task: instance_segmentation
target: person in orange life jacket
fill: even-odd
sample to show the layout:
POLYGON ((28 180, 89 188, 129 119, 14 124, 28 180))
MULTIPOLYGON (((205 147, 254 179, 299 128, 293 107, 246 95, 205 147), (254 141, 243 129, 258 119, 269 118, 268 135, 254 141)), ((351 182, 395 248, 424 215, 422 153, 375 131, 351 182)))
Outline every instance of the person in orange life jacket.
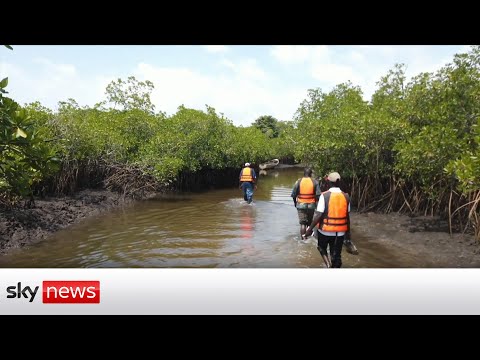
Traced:
POLYGON ((295 207, 296 207, 300 226, 300 234, 302 238, 304 235, 307 227, 312 221, 314 214, 321 192, 319 182, 312 178, 312 169, 308 168, 304 168, 304 176, 296 181, 292 190, 291 195, 293 199, 295 207))
POLYGON ((247 203, 251 203, 253 199, 254 190, 258 189, 256 183, 257 179, 257 176, 254 169, 250 167, 250 163, 246 162, 244 168, 240 171, 239 178, 240 185, 239 187, 243 192, 244 199, 247 203))
POLYGON ((327 180, 330 188, 321 194, 313 219, 305 233, 305 238, 311 235, 315 226, 319 223, 318 234, 318 244, 317 248, 326 264, 327 267, 338 268, 342 267, 341 253, 345 237, 350 238, 350 202, 349 195, 343 192, 339 187, 341 178, 337 171, 328 175, 327 180))
MULTIPOLYGON (((350 236, 351 232, 348 232, 345 236, 344 238, 343 247, 347 252, 353 255, 359 255, 359 252, 356 246, 353 242, 350 236)), ((318 179, 322 193, 329 190, 330 185, 329 187, 328 175, 326 175, 322 178, 318 179)), ((316 235, 319 232, 315 232, 316 229, 313 230, 316 235)))

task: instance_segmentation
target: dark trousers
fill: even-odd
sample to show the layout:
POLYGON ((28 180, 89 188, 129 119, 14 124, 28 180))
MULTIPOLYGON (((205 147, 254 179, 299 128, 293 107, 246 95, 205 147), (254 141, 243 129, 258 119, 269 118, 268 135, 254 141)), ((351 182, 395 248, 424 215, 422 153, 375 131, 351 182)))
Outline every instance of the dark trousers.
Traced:
POLYGON ((253 199, 254 187, 254 185, 250 182, 243 182, 241 185, 241 187, 243 192, 244 200, 248 202, 249 203, 251 203, 253 199))
POLYGON ((327 250, 329 251, 330 257, 332 264, 332 268, 341 268, 342 264, 341 254, 344 240, 344 236, 327 236, 322 234, 318 231, 318 247, 320 252, 327 254, 327 250))

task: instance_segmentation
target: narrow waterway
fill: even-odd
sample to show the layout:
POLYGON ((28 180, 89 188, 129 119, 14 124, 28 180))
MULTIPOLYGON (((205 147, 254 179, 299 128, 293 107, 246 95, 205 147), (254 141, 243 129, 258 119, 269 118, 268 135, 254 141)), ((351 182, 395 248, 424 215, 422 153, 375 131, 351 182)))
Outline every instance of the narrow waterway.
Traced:
MULTIPOLYGON (((27 248, 17 249, 0 258, 0 267, 120 267, 236 267, 273 268, 324 267, 313 237, 305 242, 300 240, 297 213, 290 195, 293 184, 302 174, 302 168, 288 168, 269 171, 260 177, 253 204, 246 204, 238 188, 211 190, 201 193, 184 193, 160 197, 146 201, 90 219, 61 231, 42 241, 27 248)), ((344 267, 419 267, 418 256, 385 245, 366 235, 361 229, 372 226, 367 218, 357 219, 355 212, 351 220, 356 226, 351 231, 361 255, 356 256, 343 252, 344 267)), ((376 223, 378 229, 384 224, 376 223)), ((429 266, 424 261, 421 266, 429 266)), ((390 236, 397 236, 393 231, 390 236)))

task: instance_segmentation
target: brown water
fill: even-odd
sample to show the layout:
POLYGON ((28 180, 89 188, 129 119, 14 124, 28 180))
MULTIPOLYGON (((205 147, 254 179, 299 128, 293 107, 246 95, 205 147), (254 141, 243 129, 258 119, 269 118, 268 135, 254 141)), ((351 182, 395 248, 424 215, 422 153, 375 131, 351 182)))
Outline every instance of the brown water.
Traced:
MULTIPOLYGON (((316 248, 316 241, 313 237, 305 242, 300 240, 297 213, 290 195, 293 184, 302 174, 302 168, 288 168, 270 171, 265 175, 261 175, 253 204, 246 204, 238 188, 208 191, 204 193, 183 193, 136 203, 132 206, 90 219, 54 234, 49 238, 30 247, 16 250, 0 258, 0 267, 119 267, 235 267, 274 268, 325 267, 316 248)), ((361 253, 357 257, 344 252, 343 259, 344 267, 415 267, 418 260, 406 253, 394 253, 392 249, 362 234, 361 227, 352 230, 352 235, 361 253)))

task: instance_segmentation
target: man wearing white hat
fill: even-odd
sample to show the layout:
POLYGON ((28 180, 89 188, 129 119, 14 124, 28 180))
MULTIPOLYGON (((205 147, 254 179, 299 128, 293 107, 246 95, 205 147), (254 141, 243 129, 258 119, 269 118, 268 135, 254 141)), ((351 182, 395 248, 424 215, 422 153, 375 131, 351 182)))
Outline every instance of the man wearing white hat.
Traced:
POLYGON ((240 184, 239 189, 243 190, 244 199, 249 205, 253 200, 253 194, 257 187, 256 183, 257 179, 257 176, 254 169, 250 167, 251 165, 248 161, 240 172, 239 179, 240 184))
POLYGON ((341 254, 344 241, 346 234, 349 239, 350 225, 350 202, 349 195, 341 190, 339 185, 341 178, 339 172, 333 172, 328 175, 327 180, 329 184, 329 190, 322 193, 320 197, 316 211, 310 226, 306 229, 305 238, 311 235, 315 226, 319 223, 318 238, 318 244, 317 248, 326 264, 330 268, 340 268, 342 264, 341 254))

